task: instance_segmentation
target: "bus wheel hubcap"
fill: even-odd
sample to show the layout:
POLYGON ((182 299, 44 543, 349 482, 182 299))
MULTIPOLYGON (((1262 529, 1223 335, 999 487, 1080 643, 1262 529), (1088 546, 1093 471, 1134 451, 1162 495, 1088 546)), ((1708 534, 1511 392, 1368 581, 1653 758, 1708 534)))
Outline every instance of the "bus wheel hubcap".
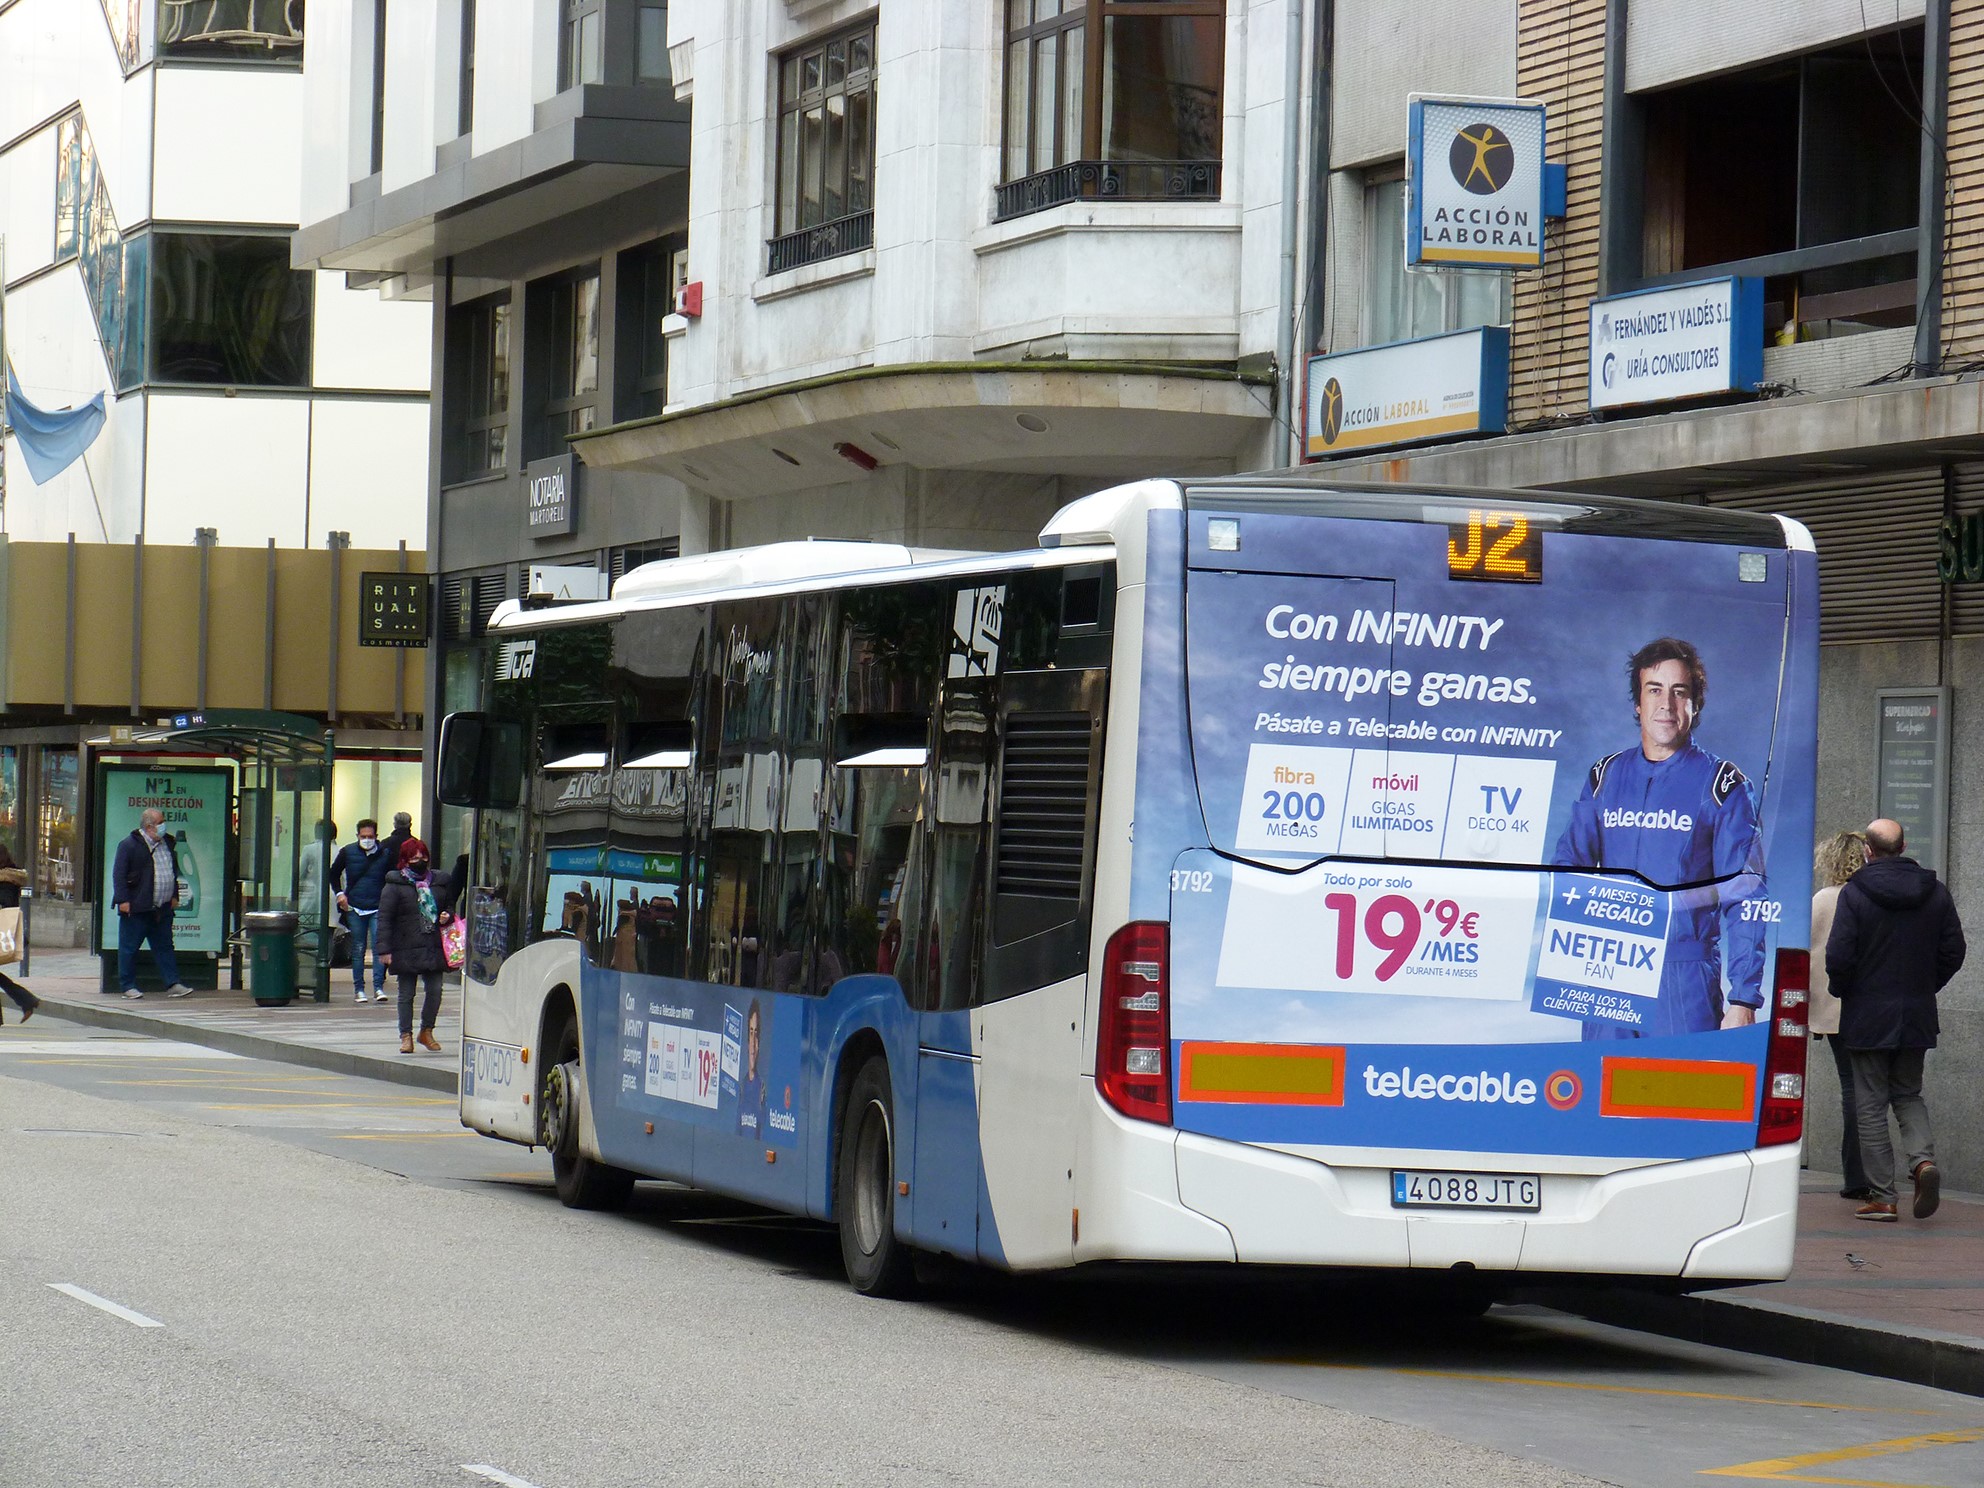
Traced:
POLYGON ((551 1067, 547 1073, 542 1112, 544 1146, 555 1149, 561 1142, 568 1118, 571 1087, 566 1064, 551 1067))
POLYGON ((871 1101, 863 1111, 856 1140, 856 1191, 853 1195, 855 1238, 862 1254, 874 1254, 882 1244, 888 1212, 888 1185, 891 1167, 889 1122, 886 1112, 879 1102, 871 1101))

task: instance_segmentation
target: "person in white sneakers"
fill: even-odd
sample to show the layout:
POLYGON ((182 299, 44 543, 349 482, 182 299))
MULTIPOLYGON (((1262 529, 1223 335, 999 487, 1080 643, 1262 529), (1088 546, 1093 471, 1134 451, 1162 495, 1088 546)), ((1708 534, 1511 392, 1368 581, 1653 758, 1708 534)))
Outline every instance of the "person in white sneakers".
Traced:
POLYGON ((118 952, 119 984, 126 999, 141 999, 143 994, 136 984, 136 958, 140 947, 149 941, 160 976, 167 982, 166 996, 176 998, 189 996, 192 989, 180 981, 172 935, 179 874, 173 838, 162 831, 163 815, 156 807, 143 810, 139 827, 119 842, 112 868, 113 899, 119 916, 118 952))

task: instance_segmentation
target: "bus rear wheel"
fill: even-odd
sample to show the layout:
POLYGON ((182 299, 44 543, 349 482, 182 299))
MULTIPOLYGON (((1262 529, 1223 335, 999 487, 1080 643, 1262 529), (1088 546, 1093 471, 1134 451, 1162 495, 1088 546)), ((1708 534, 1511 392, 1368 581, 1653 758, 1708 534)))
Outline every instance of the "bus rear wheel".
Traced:
POLYGON ((557 1039, 557 1060, 546 1071, 539 1099, 539 1128, 541 1140, 551 1154, 555 1187, 562 1204, 575 1209, 618 1210, 627 1204, 635 1181, 635 1174, 583 1156, 578 1141, 581 1104, 579 1051, 576 1032, 568 1024, 557 1039))
POLYGON ((896 1190, 892 1099, 887 1062, 877 1055, 862 1065, 851 1083, 843 1113, 837 1169, 836 1204, 841 1249, 848 1281, 860 1294, 877 1297, 901 1296, 912 1288, 914 1279, 910 1247, 896 1237, 894 1216, 896 1190))

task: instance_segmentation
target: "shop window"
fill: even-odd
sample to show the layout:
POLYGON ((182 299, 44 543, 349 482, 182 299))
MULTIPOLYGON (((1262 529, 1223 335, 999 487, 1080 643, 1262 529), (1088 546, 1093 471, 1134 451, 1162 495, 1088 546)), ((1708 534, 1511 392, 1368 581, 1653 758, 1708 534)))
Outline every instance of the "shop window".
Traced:
POLYGON ((447 380, 444 388, 445 416, 451 432, 445 448, 446 479, 452 483, 502 472, 508 464, 512 308, 507 294, 456 308, 450 312, 446 335, 447 380))
POLYGON ((594 428, 598 415, 600 332, 600 280, 596 266, 578 275, 567 277, 533 290, 544 302, 543 324, 546 331, 546 393, 533 450, 534 457, 564 453, 568 437, 594 428))
POLYGON ((18 834, 21 826, 19 811, 19 750, 15 745, 0 746, 0 838, 18 858, 22 844, 18 834))
POLYGON ((39 806, 36 827, 34 874, 38 894, 68 902, 76 901, 80 853, 77 838, 78 788, 78 750, 73 747, 43 746, 40 753, 39 806))
POLYGON ((582 85, 601 83, 604 76, 604 37, 606 0, 562 0, 562 34, 560 54, 560 90, 582 85))
POLYGON ((666 404, 668 345, 662 329, 663 319, 673 311, 681 254, 681 239, 666 239, 632 249, 621 255, 618 278, 617 314, 619 371, 616 380, 616 418, 622 420, 660 414, 666 404))
POLYGON ((1221 177, 1224 6, 1213 0, 1006 0, 1002 186, 997 190, 996 215, 1003 219, 1084 197, 1127 199, 1219 198, 1221 177))
POLYGON ((158 49, 161 56, 184 59, 269 62, 300 68, 303 61, 305 0, 157 0, 158 49))
POLYGON ((291 269, 288 237, 154 232, 151 236, 151 345, 154 377, 161 381, 244 386, 304 387, 310 385, 314 275, 291 269))
POLYGON ((1767 324, 1780 339, 1801 339, 1914 322, 1921 147, 1922 29, 1916 25, 1809 55, 1685 85, 1643 98, 1644 139, 1642 271, 1649 278, 1697 277, 1727 270, 1764 277, 1767 324))
POLYGON ((1508 275, 1457 270, 1408 271, 1404 262, 1405 183, 1400 175, 1388 174, 1367 180, 1365 191, 1364 314, 1361 343, 1370 346, 1508 322, 1510 314, 1508 275))
POLYGON ((871 21, 786 53, 779 58, 776 237, 769 246, 769 271, 774 272, 872 246, 874 127, 876 90, 875 23, 871 21))

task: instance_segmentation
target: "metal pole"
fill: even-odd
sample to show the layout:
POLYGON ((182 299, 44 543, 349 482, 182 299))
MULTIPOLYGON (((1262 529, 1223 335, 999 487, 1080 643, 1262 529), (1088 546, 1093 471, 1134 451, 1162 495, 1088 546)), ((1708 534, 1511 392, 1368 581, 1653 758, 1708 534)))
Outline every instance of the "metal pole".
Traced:
POLYGON ((64 700, 63 713, 72 716, 76 711, 77 619, 78 556, 75 532, 68 533, 67 546, 65 628, 64 700))
POLYGON ((349 532, 333 531, 326 535, 330 554, 330 584, 326 718, 334 724, 338 718, 342 571, 342 556, 350 541, 349 532))
POLYGON ((1297 267, 1299 239, 1300 191, 1299 158, 1303 119, 1299 105, 1303 65, 1303 0, 1287 0, 1284 68, 1282 190, 1281 279, 1276 349, 1277 397, 1281 425, 1273 465, 1279 467, 1291 464, 1294 454, 1295 375, 1294 362, 1297 267))
POLYGON ((33 893, 31 886, 21 889, 20 907, 22 919, 21 934, 20 973, 24 978, 31 974, 31 912, 33 893))
POLYGON ((217 529, 209 527, 196 528, 195 540, 199 550, 198 638, 195 707, 203 711, 207 707, 209 676, 210 561, 212 549, 217 540, 217 529))
MULTIPOLYGON (((405 699, 407 648, 402 645, 395 650, 394 724, 398 728, 405 728, 405 699)), ((398 572, 403 575, 408 572, 408 554, 406 541, 402 537, 398 546, 398 572)))
POLYGON ((134 538, 134 571, 130 697, 130 714, 134 717, 140 716, 142 711, 142 659, 144 595, 143 571, 144 565, 144 536, 141 530, 134 538))
POLYGON ((1927 0, 1924 17, 1921 167, 1919 191, 1918 312, 1913 358, 1916 377, 1938 376, 1942 368, 1942 305, 1946 219, 1946 158, 1949 118, 1948 88, 1951 0, 1927 0))

